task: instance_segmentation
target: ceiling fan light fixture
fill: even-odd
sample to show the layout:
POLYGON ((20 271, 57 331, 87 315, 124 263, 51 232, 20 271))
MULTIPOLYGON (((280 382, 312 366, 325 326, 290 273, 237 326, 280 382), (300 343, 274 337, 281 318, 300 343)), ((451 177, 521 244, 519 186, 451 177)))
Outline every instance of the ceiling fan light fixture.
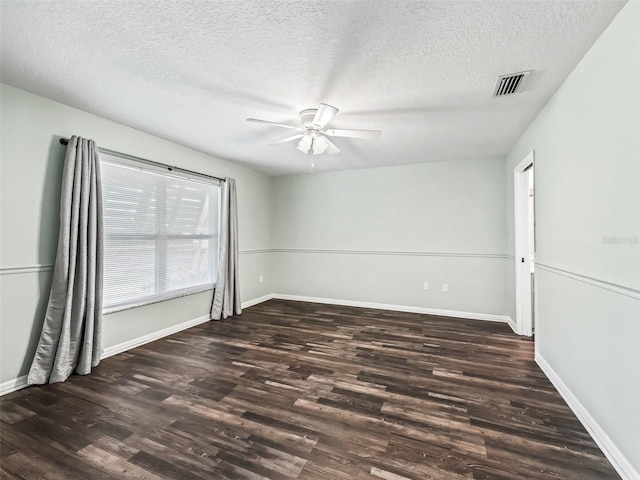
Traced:
POLYGON ((305 134, 299 142, 297 148, 297 149, 306 154, 310 151, 312 147, 313 139, 310 134, 305 134))
POLYGON ((326 153, 330 155, 340 153, 340 149, 328 137, 342 137, 364 139, 380 138, 380 131, 376 130, 341 129, 325 129, 326 124, 330 122, 339 110, 329 104, 320 104, 317 109, 306 109, 299 112, 301 126, 296 126, 247 117, 247 121, 291 129, 298 133, 277 141, 270 145, 277 145, 294 141, 298 139, 297 149, 303 153, 316 155, 326 153))
POLYGON ((327 141, 323 136, 319 135, 313 139, 312 146, 312 153, 315 154, 321 154, 326 152, 329 146, 328 142, 327 141))

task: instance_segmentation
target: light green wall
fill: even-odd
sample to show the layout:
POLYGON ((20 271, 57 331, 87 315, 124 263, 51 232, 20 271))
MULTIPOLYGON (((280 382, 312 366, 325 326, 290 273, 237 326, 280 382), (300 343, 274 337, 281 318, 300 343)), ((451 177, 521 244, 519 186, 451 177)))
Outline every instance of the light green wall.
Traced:
POLYGON ((274 178, 272 241, 275 291, 279 293, 486 314, 501 315, 506 312, 505 269, 505 184, 503 159, 467 160, 274 178), (449 284, 449 293, 442 293, 442 283, 449 284), (430 291, 423 291, 423 282, 430 282, 430 291))
MULTIPOLYGON (((0 383, 13 379, 27 372, 40 331, 49 290, 51 271, 57 245, 59 196, 65 148, 58 143, 58 137, 68 137, 74 134, 94 139, 99 146, 222 177, 236 177, 238 193, 241 288, 242 299, 246 301, 270 293, 272 289, 268 282, 270 227, 271 180, 268 176, 234 164, 6 85, 1 85, 1 162, 0 225, 2 241, 0 248, 0 383), (33 267, 31 271, 15 272, 7 269, 33 267), (265 274, 265 282, 258 283, 259 274, 265 274)), ((103 348, 109 347, 205 315, 209 309, 210 292, 186 297, 104 316, 103 348)))
MULTIPOLYGON (((535 150, 535 174, 537 287, 536 347, 540 355, 546 360, 629 461, 640 471, 640 313, 640 30, 640 2, 628 2, 507 156, 508 250, 513 254, 513 169, 531 150, 535 150), (622 243, 607 243, 611 237, 618 237, 622 243)), ((509 291, 513 291, 513 269, 508 267, 509 291)), ((514 309, 515 300, 511 292, 510 311, 514 309)))

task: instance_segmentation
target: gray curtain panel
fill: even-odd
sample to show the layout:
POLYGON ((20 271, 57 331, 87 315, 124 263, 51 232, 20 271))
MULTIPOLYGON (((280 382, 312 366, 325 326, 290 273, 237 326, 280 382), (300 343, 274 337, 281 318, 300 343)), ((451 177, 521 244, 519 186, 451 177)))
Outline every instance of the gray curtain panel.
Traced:
POLYGON ((57 251, 50 294, 43 327, 36 353, 28 375, 28 384, 39 384, 61 382, 67 379, 72 373, 87 374, 99 363, 101 352, 103 254, 102 195, 100 169, 97 148, 94 141, 74 136, 68 142, 63 173, 60 213, 60 227, 57 251))
POLYGON ((226 178, 222 186, 222 200, 219 257, 217 281, 209 318, 217 320, 228 317, 234 314, 241 314, 241 304, 239 286, 238 263, 238 225, 237 208, 236 187, 235 180, 231 178, 226 178))

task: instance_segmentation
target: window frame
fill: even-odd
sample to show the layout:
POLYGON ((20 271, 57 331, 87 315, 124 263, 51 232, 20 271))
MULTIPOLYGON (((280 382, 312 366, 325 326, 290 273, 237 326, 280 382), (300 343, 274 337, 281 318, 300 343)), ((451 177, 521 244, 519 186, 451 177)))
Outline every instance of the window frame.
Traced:
MULTIPOLYGON (((199 293, 214 289, 217 281, 196 285, 190 287, 157 293, 157 287, 162 281, 162 274, 166 275, 166 262, 161 262, 161 257, 166 255, 168 241, 172 239, 188 240, 209 239, 214 240, 215 248, 211 255, 209 268, 214 277, 217 277, 217 261, 220 245, 221 200, 222 181, 211 178, 177 172, 168 167, 161 167, 125 156, 108 153, 100 152, 99 158, 101 169, 101 182, 104 178, 101 167, 106 163, 114 166, 128 168, 144 172, 217 187, 217 196, 210 198, 210 212, 214 212, 213 207, 217 204, 217 220, 215 233, 210 235, 204 234, 173 234, 165 232, 158 234, 118 234, 108 235, 103 225, 103 233, 105 244, 107 237, 121 239, 125 238, 155 240, 156 246, 154 257, 156 262, 154 289, 155 293, 130 301, 122 302, 107 306, 103 304, 102 313, 107 314, 113 313, 199 293)), ((156 217, 156 223, 164 222, 165 212, 163 208, 161 214, 156 217)), ((104 206, 105 199, 103 187, 102 197, 104 206)), ((103 268, 103 280, 107 270, 103 268)))

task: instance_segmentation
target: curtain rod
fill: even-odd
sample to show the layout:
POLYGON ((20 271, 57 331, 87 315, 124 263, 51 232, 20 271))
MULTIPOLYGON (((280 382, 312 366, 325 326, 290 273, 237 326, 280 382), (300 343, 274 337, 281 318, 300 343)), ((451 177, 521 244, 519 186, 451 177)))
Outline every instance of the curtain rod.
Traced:
MULTIPOLYGON (((147 164, 166 169, 170 171, 175 171, 203 177, 217 180, 222 182, 226 179, 215 176, 209 175, 202 173, 154 161, 131 155, 104 148, 98 147, 98 150, 106 154, 147 164)), ((59 141, 62 146, 68 145, 70 139, 66 138, 60 138, 59 141)))

